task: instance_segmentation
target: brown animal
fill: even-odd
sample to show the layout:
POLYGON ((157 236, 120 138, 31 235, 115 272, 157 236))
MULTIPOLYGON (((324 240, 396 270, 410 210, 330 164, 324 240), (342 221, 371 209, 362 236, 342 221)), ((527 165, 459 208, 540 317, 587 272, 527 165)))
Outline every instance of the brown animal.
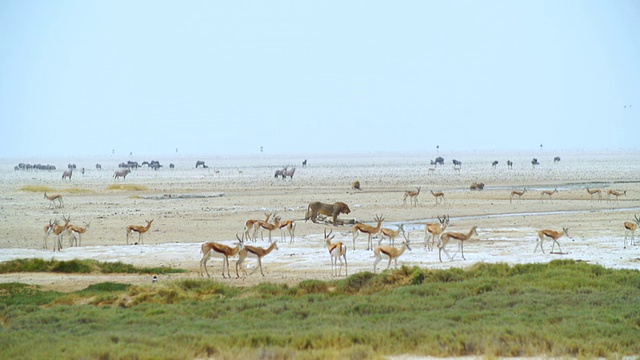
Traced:
POLYGON ((602 201, 602 191, 599 189, 590 189, 587 187, 586 189, 588 193, 591 197, 592 202, 593 200, 594 195, 597 195, 598 197, 598 201, 602 201))
POLYGON ((547 229, 538 231, 538 236, 539 238, 537 242, 534 250, 534 254, 537 249, 539 245, 541 249, 544 254, 543 241, 547 238, 553 239, 552 252, 553 253, 554 246, 557 244, 562 254, 562 251, 559 244, 557 240, 564 235, 570 237, 568 230, 568 228, 563 228, 562 232, 547 229))
POLYGON ((541 194, 541 201, 545 201, 544 200, 545 195, 549 197, 548 198, 551 202, 551 197, 553 194, 558 192, 556 187, 553 191, 547 190, 542 191, 541 194))
POLYGON ((477 183, 475 182, 471 184, 470 189, 471 190, 483 190, 485 185, 484 183, 477 183))
POLYGON ((439 202, 439 199, 442 199, 442 202, 445 203, 445 197, 443 192, 437 192, 431 191, 431 193, 435 198, 436 206, 439 202))
POLYGON ((377 215, 373 218, 377 223, 376 227, 369 225, 361 223, 354 225, 352 229, 353 235, 353 247, 355 251, 355 242, 360 232, 368 234, 368 241, 367 250, 373 249, 372 240, 372 236, 376 234, 380 233, 382 223, 384 220, 383 216, 377 215))
MULTIPOLYGON (((63 214, 64 225, 59 225, 56 219, 55 223, 50 222, 50 228, 49 232, 53 232, 57 237, 57 241, 54 242, 54 246, 53 251, 61 251, 62 247, 62 242, 64 234, 67 230, 70 221, 70 217, 65 217, 63 214)), ((46 248, 46 243, 45 246, 46 248)))
POLYGON ((358 190, 362 190, 361 185, 359 181, 354 181, 352 184, 352 189, 358 190))
POLYGON ((405 232, 404 228, 404 224, 400 224, 396 230, 394 230, 387 228, 382 228, 380 232, 381 234, 378 244, 378 246, 382 244, 381 243, 385 236, 388 237, 392 246, 394 245, 395 239, 398 235, 402 234, 404 239, 407 240, 407 235, 405 232))
POLYGON ((610 199, 612 195, 616 197, 616 202, 619 202, 619 197, 622 196, 626 196, 626 190, 622 192, 621 192, 614 190, 608 190, 607 193, 610 199))
POLYGON ((56 208, 55 201, 56 200, 58 200, 59 204, 59 207, 63 207, 62 195, 58 194, 56 194, 49 196, 48 196, 45 191, 44 196, 44 198, 48 199, 50 201, 50 205, 49 208, 53 207, 54 209, 56 208))
POLYGON ((446 246, 451 239, 459 241, 459 248, 462 254, 462 258, 465 260, 463 249, 463 243, 471 238, 474 234, 477 235, 477 226, 473 226, 470 231, 466 234, 455 232, 444 233, 440 236, 440 240, 438 244, 439 250, 439 258, 442 263, 441 256, 441 252, 444 251, 447 256, 451 259, 453 259, 446 250, 446 246))
POLYGON ((387 269, 389 269, 392 259, 394 262, 394 267, 397 267, 397 260, 404 252, 407 249, 411 250, 408 240, 404 240, 402 244, 400 249, 396 248, 392 246, 379 246, 375 248, 374 253, 375 258, 373 268, 374 266, 374 274, 376 271, 377 265, 383 258, 388 259, 388 264, 387 269))
POLYGON ((226 245, 215 242, 206 242, 201 245, 201 252, 204 254, 200 262, 200 270, 199 275, 203 277, 203 273, 202 269, 204 269, 208 277, 211 277, 206 266, 208 261, 212 255, 212 251, 216 253, 220 254, 224 257, 223 264, 222 273, 223 279, 225 276, 224 271, 226 266, 227 271, 227 275, 230 279, 229 268, 229 257, 234 256, 240 251, 243 245, 243 240, 236 235, 238 242, 235 247, 231 247, 226 245))
POLYGON ((526 191, 526 189, 523 189, 523 191, 517 191, 515 190, 511 192, 510 199, 510 203, 512 203, 512 200, 514 196, 518 196, 519 201, 521 201, 521 197, 523 196, 526 191))
POLYGON ((338 222, 337 218, 339 214, 349 214, 350 212, 349 206, 343 202, 337 202, 333 204, 327 204, 320 202, 313 202, 308 205, 307 211, 305 215, 305 221, 311 219, 312 222, 317 223, 317 218, 319 214, 327 216, 332 216, 333 220, 332 225, 337 226, 338 222))
POLYGON ((627 238, 627 233, 630 233, 631 236, 630 245, 635 245, 634 242, 634 234, 640 224, 640 219, 637 214, 636 216, 635 214, 635 222, 624 222, 625 233, 624 244, 624 248, 626 248, 627 238))
POLYGON ((85 223, 83 227, 75 225, 69 225, 67 229, 67 231, 71 236, 73 240, 70 240, 70 245, 73 245, 72 241, 76 242, 75 243, 75 246, 81 246, 81 242, 82 236, 88 230, 90 226, 90 223, 85 223), (75 237, 76 233, 78 236, 78 238, 75 237))
POLYGON ((345 276, 348 276, 347 260, 346 257, 347 251, 347 247, 344 243, 340 242, 333 243, 331 242, 336 235, 331 236, 332 231, 330 231, 328 235, 325 228, 324 233, 324 237, 329 253, 331 257, 332 265, 332 276, 339 276, 343 265, 345 266, 345 276), (340 262, 340 266, 338 269, 338 260, 340 262))
POLYGON ((127 226, 126 230, 126 234, 127 244, 129 244, 129 237, 132 232, 137 232, 139 235, 139 243, 143 245, 143 234, 147 232, 150 228, 151 224, 154 220, 152 219, 151 221, 145 220, 147 224, 146 226, 131 225, 127 226))
POLYGON ((275 249, 278 250, 277 241, 272 243, 268 248, 263 248, 251 246, 246 246, 238 252, 239 258, 236 264, 236 274, 239 279, 239 274, 238 269, 240 266, 243 270, 245 277, 247 276, 246 270, 243 265, 243 263, 247 257, 257 258, 258 262, 260 271, 263 276, 265 276, 263 272, 261 259, 275 249))
MULTIPOLYGON (((250 232, 251 230, 255 231, 256 224, 261 220, 250 219, 245 222, 245 225, 243 238, 245 237, 250 240, 254 240, 255 241, 256 240, 251 238, 250 232)), ((265 217, 266 217, 264 221, 268 222, 273 213, 264 213, 265 217)))
POLYGON ((420 193, 421 187, 416 187, 417 191, 409 190, 405 191, 403 199, 403 204, 406 204, 407 197, 408 198, 410 199, 410 204, 417 207, 418 197, 420 193))
POLYGON ((285 241, 284 240, 284 230, 286 230, 290 236, 290 242, 288 243, 292 244, 294 239, 295 234, 296 224, 294 220, 287 220, 279 223, 279 227, 281 231, 281 240, 285 241))
POLYGON ((444 215, 441 219, 438 215, 438 223, 427 223, 425 227, 425 234, 424 238, 425 242, 425 246, 429 251, 433 250, 433 246, 437 237, 438 237, 445 231, 449 224, 449 215, 444 215), (431 240, 429 243, 428 238, 431 234, 431 240))

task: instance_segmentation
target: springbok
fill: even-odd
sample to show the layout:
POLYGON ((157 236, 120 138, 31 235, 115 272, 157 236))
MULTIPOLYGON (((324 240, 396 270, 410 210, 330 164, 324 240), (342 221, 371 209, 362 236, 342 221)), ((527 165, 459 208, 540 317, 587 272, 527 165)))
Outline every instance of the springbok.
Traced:
POLYGON ((368 241, 367 250, 373 250, 372 239, 372 235, 379 234, 381 230, 381 226, 384 219, 381 215, 377 215, 373 218, 377 223, 376 227, 369 225, 361 223, 354 225, 352 229, 353 235, 353 247, 355 251, 355 242, 360 232, 368 234, 368 241))
POLYGON ((388 264, 387 269, 389 269, 392 259, 394 262, 394 267, 397 267, 397 260, 405 251, 407 249, 411 250, 408 240, 405 240, 399 249, 392 246, 379 246, 375 248, 374 253, 375 260, 373 265, 375 274, 377 265, 383 258, 388 259, 388 264))
POLYGON ((630 241, 630 245, 635 245, 634 240, 634 234, 640 224, 640 219, 637 214, 636 216, 635 214, 634 219, 636 221, 632 222, 628 221, 624 222, 625 233, 624 244, 624 248, 626 248, 627 240, 627 234, 630 233, 631 240, 630 241))
POLYGON ((63 207, 62 195, 58 194, 56 194, 49 196, 48 196, 45 191, 44 196, 44 198, 48 199, 50 201, 50 205, 49 208, 53 207, 54 210, 56 207, 55 200, 58 200, 59 204, 59 207, 63 207))
POLYGON ((418 197, 420 193, 421 187, 417 186, 416 188, 417 190, 416 191, 410 190, 405 191, 403 199, 403 204, 407 205, 406 204, 406 201, 408 197, 410 201, 410 205, 415 206, 417 206, 418 201, 418 197))
POLYGON ((440 236, 444 232, 448 226, 450 222, 449 215, 444 215, 441 219, 438 215, 438 223, 427 223, 425 227, 425 233, 424 237, 425 243, 425 248, 428 248, 429 251, 433 250, 433 246, 435 243, 436 238, 440 236), (431 241, 427 241, 430 234, 431 236, 431 241))
POLYGON ((332 230, 331 230, 328 235, 325 228, 324 233, 324 239, 330 255, 331 256, 332 276, 339 276, 343 265, 345 266, 345 276, 349 275, 348 274, 347 261, 346 257, 347 251, 347 246, 342 242, 331 243, 335 235, 331 236, 332 230), (338 260, 340 262, 340 266, 338 269, 338 260))
POLYGON ((127 226, 126 231, 126 236, 127 244, 129 244, 129 237, 132 232, 137 232, 139 235, 139 239, 138 243, 143 245, 143 234, 147 232, 150 229, 151 225, 151 223, 155 220, 151 219, 153 220, 145 220, 147 224, 146 226, 131 225, 127 226))

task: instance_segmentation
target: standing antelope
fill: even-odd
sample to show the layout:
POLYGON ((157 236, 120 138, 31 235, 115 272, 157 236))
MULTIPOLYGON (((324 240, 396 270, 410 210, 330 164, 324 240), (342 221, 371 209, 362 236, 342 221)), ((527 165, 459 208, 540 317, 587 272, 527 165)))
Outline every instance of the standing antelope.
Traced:
MULTIPOLYGON (((43 245, 43 249, 48 249, 47 245, 47 241, 49 236, 53 230, 54 228, 55 222, 52 220, 50 220, 48 225, 45 225, 44 230, 43 245)), ((56 245, 54 239, 54 250, 56 245)))
POLYGON ((64 234, 67 230, 70 221, 70 217, 65 217, 63 214, 63 217, 64 225, 59 225, 56 220, 52 225, 51 231, 57 236, 57 240, 58 241, 54 242, 54 247, 53 251, 55 252, 56 250, 61 251, 62 247, 62 242, 64 234))
POLYGON ((449 216, 444 214, 442 218, 438 217, 438 223, 427 223, 425 227, 425 234, 424 238, 425 242, 425 248, 428 248, 429 252, 433 250, 433 246, 437 237, 438 237, 445 231, 449 224, 449 216), (429 243, 428 238, 431 234, 431 240, 429 243))
POLYGON ((54 210, 56 208, 55 201, 56 200, 58 200, 59 204, 59 207, 62 208, 63 206, 62 195, 58 194, 56 194, 49 196, 48 196, 45 191, 44 196, 44 198, 48 199, 50 201, 49 208, 53 207, 54 210))
POLYGON ((388 259, 388 264, 387 269, 389 269, 392 259, 394 262, 394 267, 397 267, 397 260, 404 252, 407 249, 411 250, 408 240, 404 240, 399 249, 392 246, 377 246, 374 251, 374 256, 375 258, 373 267, 374 269, 374 274, 376 271, 377 265, 383 258, 388 259))
POLYGON ((202 268, 204 269, 208 277, 211 277, 206 266, 208 261, 212 255, 212 251, 222 255, 224 259, 223 260, 222 275, 224 279, 225 276, 224 271, 226 266, 227 272, 227 276, 231 278, 229 271, 229 257, 234 256, 240 251, 243 245, 243 240, 239 238, 236 233, 236 238, 239 240, 235 247, 231 247, 220 243, 214 242, 206 242, 201 245, 201 252, 204 254, 200 262, 200 270, 199 274, 202 278, 203 274, 202 268))
POLYGON ((517 191, 515 190, 511 192, 510 199, 510 203, 512 203, 512 198, 513 200, 514 196, 518 196, 519 203, 520 201, 521 203, 521 198, 524 194, 526 192, 526 188, 525 188, 521 191, 517 191))
POLYGON ((324 238, 331 258, 332 276, 339 276, 344 263, 345 269, 345 276, 348 276, 347 260, 346 258, 347 250, 347 246, 342 242, 331 243, 335 235, 331 236, 332 230, 331 230, 328 235, 325 228, 324 233, 324 238), (338 269, 338 260, 340 262, 340 266, 338 269))
POLYGON ((120 170, 114 172, 113 178, 116 180, 121 177, 124 179, 122 180, 126 180, 126 176, 130 173, 131 173, 131 170, 127 168, 128 169, 124 169, 120 170))
MULTIPOLYGON (((272 242, 272 231, 280 228, 280 219, 279 215, 274 217, 274 221, 275 222, 271 223, 264 221, 258 221, 255 226, 256 226, 256 230, 254 232, 254 240, 258 232, 256 231, 259 229, 263 229, 268 230, 269 234, 269 241, 272 242)), ((264 240, 263 237, 262 240, 264 240)))
POLYGON ((598 201, 602 201, 602 191, 599 189, 590 189, 587 187, 586 189, 588 193, 591 197, 591 201, 593 201, 594 194, 598 196, 598 201))
MULTIPOLYGON (((68 231, 75 242, 75 246, 81 246, 82 236, 89 229, 90 225, 90 223, 85 223, 83 227, 75 225, 69 225, 67 231, 68 231), (76 233, 78 236, 78 238, 75 237, 76 233)), ((72 240, 70 238, 70 244, 72 240)))
POLYGON ((388 237, 390 242, 393 247, 395 240, 395 238, 400 234, 402 234, 404 239, 407 240, 407 236, 404 229, 404 224, 400 224, 396 230, 394 230, 387 228, 382 228, 381 231, 381 235, 378 243, 378 247, 381 243, 385 236, 388 237))
POLYGON ((625 233, 624 244, 624 248, 626 248, 627 238, 627 233, 630 233, 631 240, 630 241, 630 245, 635 245, 634 240, 634 234, 640 224, 640 219, 638 215, 634 215, 635 221, 636 222, 632 222, 628 221, 624 222, 625 233))
POLYGON ((265 256, 272 252, 274 249, 278 250, 277 241, 272 243, 268 248, 263 248, 252 246, 245 245, 238 253, 239 258, 236 264, 236 272, 238 279, 239 277, 238 268, 241 267, 244 273, 245 277, 247 276, 246 270, 243 265, 243 263, 247 257, 257 258, 261 275, 265 276, 263 272, 261 259, 265 256))
POLYGON ((541 192, 541 201, 544 201, 544 197, 545 195, 548 196, 549 201, 551 201, 551 197, 553 194, 558 192, 556 187, 553 191, 549 190, 545 190, 541 192))
POLYGON ((441 199, 444 204, 445 202, 445 197, 443 192, 437 192, 431 191, 431 193, 435 198, 436 205, 439 203, 439 199, 441 199))
MULTIPOLYGON (((245 222, 244 234, 243 238, 245 237, 250 240, 254 240, 256 239, 252 239, 250 234, 248 233, 252 230, 255 231, 255 227, 257 222, 261 221, 262 220, 258 220, 250 219, 245 222)), ((265 212, 264 214, 266 218, 265 218, 264 222, 268 222, 273 213, 267 213, 265 212)))
POLYGON ((143 234, 147 232, 150 228, 151 224, 154 220, 153 219, 150 221, 146 220, 144 221, 148 224, 145 226, 131 225, 127 226, 126 231, 126 236, 127 244, 129 244, 129 237, 132 232, 137 232, 139 235, 139 244, 143 244, 143 234))
POLYGON ((291 244, 293 243, 296 226, 296 224, 294 220, 287 220, 279 223, 279 227, 281 230, 281 240, 285 241, 284 240, 284 230, 286 229, 289 235, 290 235, 290 239, 289 243, 291 244))
POLYGON ((621 192, 614 190, 608 190, 607 193, 610 199, 612 195, 616 197, 616 202, 619 202, 619 197, 622 196, 626 196, 626 190, 622 192, 621 192))
POLYGON ((417 206, 418 200, 418 196, 420 193, 421 187, 416 187, 417 191, 409 190, 405 191, 403 199, 403 204, 407 205, 406 204, 406 201, 408 197, 410 201, 410 205, 417 206))
POLYGON ((381 216, 377 215, 373 218, 377 223, 376 227, 369 225, 361 223, 354 225, 352 229, 353 235, 353 247, 355 251, 355 242, 360 232, 368 234, 368 241, 367 250, 373 250, 372 240, 372 236, 379 233, 381 228, 382 223, 385 219, 381 216))
POLYGON ((568 237, 570 237, 568 230, 568 228, 563 228, 562 231, 556 231, 547 229, 538 231, 538 238, 534 252, 535 253, 539 245, 544 254, 543 243, 546 238, 549 238, 553 240, 553 243, 551 253, 553 253, 554 246, 557 244, 562 254, 562 251, 559 244, 557 240, 565 235, 568 237))
POLYGON ((473 226, 467 234, 460 233, 456 232, 452 232, 444 233, 440 236, 440 239, 438 243, 439 251, 439 258, 442 263, 441 257, 441 253, 443 250, 450 259, 454 259, 449 254, 446 249, 448 242, 452 239, 459 241, 459 248, 462 254, 462 258, 465 260, 463 249, 463 243, 471 238, 474 234, 477 235, 477 226, 473 226))

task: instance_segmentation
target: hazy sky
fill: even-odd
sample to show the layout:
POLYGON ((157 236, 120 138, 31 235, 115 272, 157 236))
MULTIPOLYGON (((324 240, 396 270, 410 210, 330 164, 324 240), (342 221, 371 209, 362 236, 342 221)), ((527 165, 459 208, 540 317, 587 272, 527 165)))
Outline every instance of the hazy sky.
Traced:
POLYGON ((637 0, 549 1, 212 1, 114 1, 66 0, 54 1, 2 0, 0 8, 0 157, 91 155, 130 154, 172 155, 178 147, 180 154, 258 154, 262 145, 265 153, 291 153, 409 151, 440 149, 533 149, 544 143, 545 148, 639 149, 640 79, 640 4, 637 0))

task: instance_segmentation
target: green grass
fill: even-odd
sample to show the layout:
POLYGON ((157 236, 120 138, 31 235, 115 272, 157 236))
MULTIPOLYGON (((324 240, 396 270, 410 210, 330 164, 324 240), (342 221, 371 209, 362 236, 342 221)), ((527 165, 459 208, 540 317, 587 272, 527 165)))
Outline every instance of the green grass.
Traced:
POLYGON ((309 280, 295 286, 268 283, 246 288, 231 286, 210 280, 183 280, 136 286, 108 283, 95 285, 74 293, 56 293, 21 284, 2 284, 0 288, 0 358, 64 358, 137 359, 250 358, 297 359, 380 358, 385 355, 402 354, 441 356, 527 357, 531 356, 590 358, 598 357, 613 358, 640 353, 638 338, 640 330, 640 272, 628 270, 614 270, 575 261, 555 261, 548 264, 496 265, 479 264, 469 269, 432 270, 406 267, 380 274, 358 273, 344 279, 328 282, 309 280))
POLYGON ((137 268, 132 265, 119 262, 99 262, 95 260, 71 260, 67 261, 35 259, 18 259, 0 263, 0 274, 19 272, 45 272, 68 273, 127 273, 150 274, 164 274, 185 272, 185 270, 161 267, 159 268, 137 268))

